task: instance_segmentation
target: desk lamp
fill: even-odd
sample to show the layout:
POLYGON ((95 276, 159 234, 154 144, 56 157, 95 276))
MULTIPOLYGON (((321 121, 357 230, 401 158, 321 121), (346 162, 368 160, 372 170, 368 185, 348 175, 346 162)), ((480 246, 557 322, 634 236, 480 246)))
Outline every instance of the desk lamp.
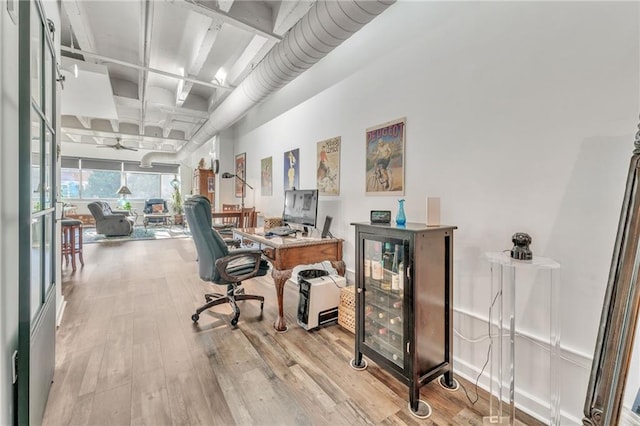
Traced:
POLYGON ((241 209, 244 209, 245 189, 244 186, 246 186, 250 188, 251 189, 255 189, 250 185, 241 177, 236 174, 233 174, 226 172, 222 174, 222 178, 224 179, 228 179, 233 178, 235 177, 241 181, 243 185, 241 201, 241 209))

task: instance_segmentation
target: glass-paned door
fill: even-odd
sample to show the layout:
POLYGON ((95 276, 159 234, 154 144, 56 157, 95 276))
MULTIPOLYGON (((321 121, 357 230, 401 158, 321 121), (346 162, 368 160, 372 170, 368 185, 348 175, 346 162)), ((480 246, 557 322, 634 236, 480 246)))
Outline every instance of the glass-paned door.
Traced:
POLYGON ((55 359, 55 288, 56 230, 54 195, 56 191, 55 173, 56 167, 56 65, 53 38, 40 0, 18 1, 19 51, 18 65, 20 78, 19 87, 19 205, 20 222, 29 225, 20 227, 19 252, 19 319, 17 424, 40 424, 51 384, 55 359))
POLYGON ((403 240, 383 238, 372 236, 363 240, 363 260, 364 286, 366 290, 364 294, 364 343, 399 367, 404 368, 404 343, 405 339, 404 324, 404 300, 405 272, 404 260, 405 246, 403 240))

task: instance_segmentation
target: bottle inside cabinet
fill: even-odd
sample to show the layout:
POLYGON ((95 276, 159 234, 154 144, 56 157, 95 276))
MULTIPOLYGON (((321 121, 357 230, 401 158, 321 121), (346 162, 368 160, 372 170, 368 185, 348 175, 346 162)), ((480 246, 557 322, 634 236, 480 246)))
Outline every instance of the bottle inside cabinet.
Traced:
POLYGON ((403 296, 400 291, 399 276, 399 262, 403 249, 403 245, 371 240, 366 240, 364 244, 364 278, 368 291, 365 297, 365 307, 364 338, 365 342, 375 349, 387 359, 401 368, 404 364, 403 344, 404 340, 403 321, 403 296))

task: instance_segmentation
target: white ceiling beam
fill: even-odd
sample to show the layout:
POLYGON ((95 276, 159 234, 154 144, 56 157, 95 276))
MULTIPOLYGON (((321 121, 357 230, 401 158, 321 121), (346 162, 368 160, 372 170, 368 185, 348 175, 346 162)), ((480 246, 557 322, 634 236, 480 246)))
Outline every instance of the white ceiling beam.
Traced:
POLYGON ((81 123, 84 128, 90 129, 91 127, 91 118, 87 117, 79 116, 77 116, 78 121, 81 123))
POLYGON ((117 64, 127 67, 143 70, 180 80, 188 81, 208 87, 225 90, 226 91, 231 91, 236 87, 225 85, 221 85, 197 79, 190 77, 168 72, 150 67, 147 67, 113 58, 87 51, 64 46, 60 46, 60 50, 63 51, 82 55, 86 57, 91 57, 105 62, 117 64))
POLYGON ((300 0, 298 1, 280 1, 278 5, 274 10, 273 24, 273 32, 281 35, 285 33, 303 17, 315 3, 315 0, 300 0))
MULTIPOLYGON (((209 26, 200 43, 195 56, 192 60, 187 71, 187 75, 194 76, 198 75, 204 65, 219 34, 223 24, 223 21, 217 18, 214 18, 209 26)), ((187 81, 184 85, 179 85, 178 88, 183 87, 177 95, 177 105, 181 107, 184 103, 193 86, 192 82, 187 81)))
POLYGON ((66 135, 87 136, 98 138, 98 137, 111 138, 121 137, 130 140, 137 140, 140 142, 165 143, 169 143, 181 145, 186 142, 185 140, 152 136, 140 135, 117 132, 100 131, 70 127, 65 126, 60 128, 66 135))
POLYGON ((250 22, 245 18, 239 18, 232 15, 217 8, 208 7, 196 2, 195 0, 182 0, 181 4, 185 7, 197 13, 203 14, 212 18, 218 18, 229 24, 253 33, 258 34, 275 41, 281 41, 282 37, 269 31, 266 31, 250 22))
MULTIPOLYGON (((235 85, 243 80, 273 47, 276 43, 261 36, 255 35, 238 59, 231 68, 227 75, 227 80, 230 84, 235 85)), ((208 110, 210 114, 228 94, 216 90, 209 99, 208 110)))
POLYGON ((231 68, 227 74, 227 78, 229 82, 235 82, 247 67, 251 66, 251 68, 261 60, 271 48, 273 44, 272 43, 267 43, 269 40, 259 35, 255 35, 245 49, 238 59, 231 68), (267 44, 269 44, 269 47, 260 58, 259 54, 267 44))
MULTIPOLYGON (((143 0, 141 9, 140 20, 140 26, 141 32, 140 36, 139 57, 143 67, 148 68, 150 63, 151 45, 151 38, 153 27, 153 2, 149 0, 143 0)), ((140 135, 144 135, 145 131, 146 97, 149 71, 145 69, 139 72, 139 83, 138 87, 139 99, 141 100, 140 119, 139 131, 140 135)))
POLYGON ((223 11, 225 12, 229 12, 234 2, 234 0, 218 0, 218 8, 223 11))
POLYGON ((81 143, 81 137, 77 135, 73 134, 71 134, 64 132, 65 135, 73 142, 77 143, 81 143))
POLYGON ((79 49, 92 51, 95 50, 95 42, 87 17, 82 1, 78 0, 70 0, 61 2, 65 10, 66 10, 69 22, 73 30, 70 36, 73 44, 73 38, 75 36, 79 49))
POLYGON ((108 121, 110 122, 113 131, 116 132, 120 131, 119 130, 119 121, 117 120, 112 120, 114 119, 108 121))

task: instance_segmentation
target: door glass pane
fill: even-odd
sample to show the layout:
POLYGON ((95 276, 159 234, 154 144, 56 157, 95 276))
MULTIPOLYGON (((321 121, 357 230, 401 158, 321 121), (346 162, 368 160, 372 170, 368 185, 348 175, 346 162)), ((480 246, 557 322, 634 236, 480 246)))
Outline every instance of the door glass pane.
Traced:
POLYGON ((53 136, 48 127, 45 127, 45 142, 44 147, 45 151, 44 160, 44 167, 45 169, 43 186, 44 204, 45 209, 52 207, 53 199, 52 189, 53 175, 52 161, 53 143, 53 136))
POLYGON ((366 290, 364 294, 364 342, 374 350, 400 367, 404 366, 403 350, 404 338, 404 319, 403 300, 405 275, 404 270, 404 245, 402 241, 396 240, 377 241, 364 239, 364 285, 366 290))
POLYGON ((42 217, 32 219, 31 234, 31 281, 30 285, 31 303, 31 318, 33 319, 39 310, 42 303, 43 294, 42 293, 42 252, 43 240, 42 217))
POLYGON ((40 137, 41 127, 41 120, 39 116, 32 107, 31 114, 31 121, 32 123, 31 136, 31 200, 32 212, 36 212, 42 210, 41 199, 41 194, 43 191, 43 185, 41 181, 40 170, 41 165, 40 148, 41 141, 40 137))
POLYGON ((54 283, 54 278, 52 269, 53 255, 53 242, 55 241, 53 233, 54 232, 53 221, 53 212, 45 216, 44 245, 44 284, 45 294, 54 283))
POLYGON ((31 2, 31 9, 30 13, 31 17, 31 50, 30 54, 31 74, 31 94, 32 98, 37 105, 40 105, 41 99, 41 79, 41 70, 42 64, 41 60, 42 52, 42 31, 43 25, 35 2, 31 2))
POLYGON ((44 95, 46 100, 45 107, 45 115, 48 123, 53 124, 53 111, 54 87, 53 83, 54 69, 53 64, 52 55, 47 42, 45 49, 45 65, 44 69, 45 77, 45 93, 44 95))

